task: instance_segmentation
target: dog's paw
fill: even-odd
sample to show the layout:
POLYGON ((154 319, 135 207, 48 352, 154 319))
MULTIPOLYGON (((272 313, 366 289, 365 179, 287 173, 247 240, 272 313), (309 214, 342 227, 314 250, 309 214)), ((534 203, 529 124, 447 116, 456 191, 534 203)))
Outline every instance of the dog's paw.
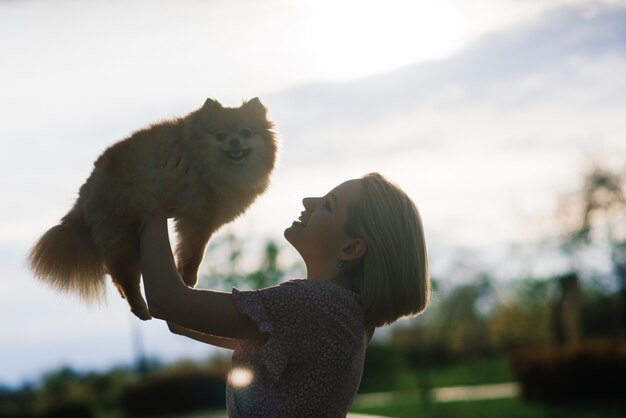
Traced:
POLYGON ((133 314, 143 321, 152 319, 152 317, 148 311, 147 309, 142 309, 140 310, 131 310, 133 314))

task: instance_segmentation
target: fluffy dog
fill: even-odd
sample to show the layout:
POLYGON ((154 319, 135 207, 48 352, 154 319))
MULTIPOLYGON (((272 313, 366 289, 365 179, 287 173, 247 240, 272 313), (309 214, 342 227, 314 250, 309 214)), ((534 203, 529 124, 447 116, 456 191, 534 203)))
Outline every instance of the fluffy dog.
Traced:
POLYGON ((198 269, 211 235, 221 226, 242 214, 267 187, 275 162, 277 145, 272 123, 267 119, 266 110, 257 97, 236 108, 225 107, 209 98, 202 107, 186 116, 154 124, 109 147, 96 161, 91 175, 81 187, 75 204, 56 226, 47 231, 32 248, 29 257, 29 265, 36 276, 58 289, 78 294, 88 302, 103 298, 105 288, 104 275, 108 273, 135 315, 144 320, 151 318, 140 290, 139 240, 142 224, 167 203, 176 208, 173 214, 178 240, 176 251, 177 267, 185 283, 190 286, 196 285, 198 269), (157 163, 168 158, 167 152, 177 146, 189 167, 185 179, 186 185, 171 196, 165 196, 164 168, 157 163))

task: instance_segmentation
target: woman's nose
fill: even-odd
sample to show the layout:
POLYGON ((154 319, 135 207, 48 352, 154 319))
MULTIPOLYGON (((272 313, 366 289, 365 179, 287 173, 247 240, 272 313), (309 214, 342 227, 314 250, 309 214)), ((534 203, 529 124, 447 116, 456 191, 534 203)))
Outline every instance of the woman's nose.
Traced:
POLYGON ((314 198, 308 197, 304 198, 303 198, 302 202, 304 207, 306 210, 311 209, 314 205, 314 198))

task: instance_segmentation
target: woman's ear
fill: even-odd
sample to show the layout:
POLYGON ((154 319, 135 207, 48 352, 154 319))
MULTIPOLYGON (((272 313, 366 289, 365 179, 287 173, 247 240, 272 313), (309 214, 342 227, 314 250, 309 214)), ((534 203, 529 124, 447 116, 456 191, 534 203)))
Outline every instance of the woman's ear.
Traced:
POLYGON ((347 245, 342 248, 342 259, 346 261, 355 260, 361 258, 365 253, 367 248, 366 244, 364 240, 359 238, 351 240, 347 245))

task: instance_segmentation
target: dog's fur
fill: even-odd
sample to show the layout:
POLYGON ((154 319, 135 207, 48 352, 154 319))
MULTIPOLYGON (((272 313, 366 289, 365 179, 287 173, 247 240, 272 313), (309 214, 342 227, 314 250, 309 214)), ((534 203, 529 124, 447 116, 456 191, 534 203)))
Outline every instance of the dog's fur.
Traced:
POLYGON ((210 237, 219 227, 242 214, 267 187, 275 162, 277 146, 271 122, 267 120, 265 108, 256 97, 237 108, 227 108, 208 98, 203 107, 186 116, 152 125, 109 147, 96 161, 91 175, 81 188, 75 206, 62 218, 61 223, 47 231, 33 247, 29 256, 29 264, 36 276, 57 288, 78 294, 87 301, 100 300, 104 295, 104 274, 108 273, 135 315, 144 320, 151 317, 140 291, 139 236, 143 222, 164 208, 165 200, 175 208, 174 217, 178 241, 176 252, 177 267, 185 283, 190 286, 196 285, 198 268, 210 237), (175 145, 180 149, 188 166, 184 187, 173 196, 165 196, 163 180, 164 174, 158 163, 168 158, 166 154, 175 145))

